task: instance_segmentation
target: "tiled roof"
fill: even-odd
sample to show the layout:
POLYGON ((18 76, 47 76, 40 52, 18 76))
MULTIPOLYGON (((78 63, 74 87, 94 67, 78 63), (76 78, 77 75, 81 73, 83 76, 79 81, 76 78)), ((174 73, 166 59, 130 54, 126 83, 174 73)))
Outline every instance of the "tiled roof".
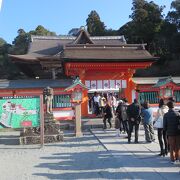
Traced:
MULTIPOLYGON (((31 42, 29 45, 28 53, 24 55, 9 55, 10 57, 21 60, 25 60, 33 61, 38 59, 39 58, 45 57, 54 56, 58 54, 62 51, 64 46, 69 44, 73 44, 74 41, 76 41, 77 37, 73 36, 31 36, 31 42)), ((118 45, 125 44, 126 42, 124 38, 124 36, 105 36, 101 37, 97 36, 98 37, 90 37, 90 41, 91 40, 95 43, 93 44, 102 45, 118 45)))
POLYGON ((53 80, 51 79, 44 79, 42 80, 0 80, 0 89, 19 89, 23 88, 24 89, 29 88, 33 89, 34 88, 44 88, 48 86, 52 87, 53 88, 57 87, 60 88, 65 88, 69 87, 73 83, 72 79, 53 80))
MULTIPOLYGON (((140 85, 141 84, 151 84, 152 85, 157 83, 159 79, 166 78, 168 77, 133 77, 133 82, 140 85)), ((176 84, 180 84, 180 77, 172 77, 174 83, 175 82, 176 84)))
POLYGON ((170 83, 171 82, 173 82, 174 84, 172 77, 171 76, 167 76, 169 77, 160 78, 157 82, 153 87, 160 87, 170 83))
POLYGON ((9 55, 17 62, 29 62, 35 61, 38 62, 43 61, 43 58, 51 60, 54 59, 58 60, 59 58, 61 64, 61 59, 69 60, 74 61, 78 60, 83 61, 91 60, 96 61, 105 61, 109 60, 116 61, 152 61, 157 60, 144 48, 145 44, 126 44, 126 40, 125 40, 124 36, 102 36, 90 37, 88 33, 84 30, 82 28, 79 32, 77 37, 73 36, 32 36, 32 41, 29 47, 29 52, 25 55, 9 55))
POLYGON ((63 58, 66 59, 70 59, 71 61, 82 60, 138 60, 142 61, 147 60, 153 60, 154 58, 149 52, 142 47, 142 45, 123 45, 119 46, 115 45, 114 46, 90 45, 81 45, 75 46, 71 45, 67 45, 64 50, 63 54, 63 58))

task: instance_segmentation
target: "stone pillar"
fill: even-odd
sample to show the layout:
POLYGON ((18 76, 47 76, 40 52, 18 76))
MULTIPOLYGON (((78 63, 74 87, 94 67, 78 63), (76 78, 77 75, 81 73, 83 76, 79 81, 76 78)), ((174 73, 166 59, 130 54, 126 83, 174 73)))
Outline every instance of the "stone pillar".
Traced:
POLYGON ((80 103, 76 103, 75 106, 75 131, 76 137, 81 137, 82 136, 81 123, 81 104, 80 103))

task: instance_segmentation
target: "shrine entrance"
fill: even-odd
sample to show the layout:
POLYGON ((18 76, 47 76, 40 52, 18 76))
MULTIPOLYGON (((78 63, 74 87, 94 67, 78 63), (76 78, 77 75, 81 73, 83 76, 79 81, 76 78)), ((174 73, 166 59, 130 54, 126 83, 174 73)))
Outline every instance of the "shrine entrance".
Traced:
MULTIPOLYGON (((140 63, 139 62, 127 63, 116 62, 112 63, 101 63, 103 62, 96 63, 84 63, 76 62, 78 63, 70 62, 65 65, 67 75, 74 75, 79 76, 83 84, 84 83, 89 89, 89 94, 91 94, 96 91, 97 92, 116 92, 121 96, 122 96, 127 99, 129 103, 131 103, 134 97, 133 92, 134 94, 135 85, 132 80, 132 77, 134 73, 137 68, 143 68, 151 64, 150 62, 146 62, 140 63)), ((88 104, 89 100, 88 93, 84 91, 83 95, 82 110, 82 116, 88 116, 88 104)))

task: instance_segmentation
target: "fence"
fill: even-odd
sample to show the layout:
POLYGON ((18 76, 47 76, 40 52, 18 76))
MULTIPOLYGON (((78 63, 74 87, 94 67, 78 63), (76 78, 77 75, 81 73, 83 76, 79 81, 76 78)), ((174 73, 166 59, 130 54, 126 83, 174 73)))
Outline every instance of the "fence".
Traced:
POLYGON ((70 101, 71 100, 71 96, 68 94, 64 94, 62 95, 54 95, 53 100, 53 108, 61 108, 72 107, 72 105, 70 101))

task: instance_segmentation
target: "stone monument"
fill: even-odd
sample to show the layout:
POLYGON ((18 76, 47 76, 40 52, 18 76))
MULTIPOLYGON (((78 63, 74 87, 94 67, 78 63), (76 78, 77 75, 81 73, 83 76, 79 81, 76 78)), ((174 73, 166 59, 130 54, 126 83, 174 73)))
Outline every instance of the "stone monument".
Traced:
MULTIPOLYGON (((54 93, 53 94, 53 89, 48 86, 49 87, 44 88, 43 93, 44 101, 46 108, 45 112, 44 113, 44 143, 49 143, 63 141, 64 138, 63 133, 60 129, 60 125, 59 121, 56 121, 53 115, 52 106, 53 97, 54 93)), ((20 144, 40 144, 40 127, 36 128, 30 127, 32 128, 24 128, 23 132, 20 133, 20 144)))

